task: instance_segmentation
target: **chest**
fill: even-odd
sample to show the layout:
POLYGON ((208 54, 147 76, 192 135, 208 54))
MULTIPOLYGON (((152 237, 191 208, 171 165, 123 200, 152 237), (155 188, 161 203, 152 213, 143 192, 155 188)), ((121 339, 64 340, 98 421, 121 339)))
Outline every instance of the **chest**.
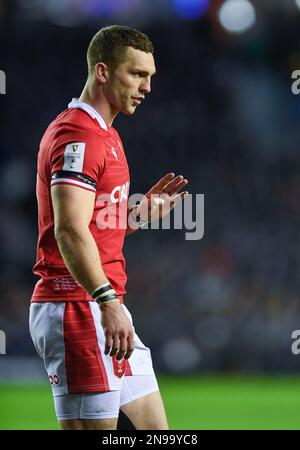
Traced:
POLYGON ((106 151, 106 155, 104 171, 98 181, 97 192, 98 196, 105 197, 109 204, 121 203, 128 200, 130 180, 130 175, 127 161, 121 140, 117 137, 110 137, 105 139, 106 151))

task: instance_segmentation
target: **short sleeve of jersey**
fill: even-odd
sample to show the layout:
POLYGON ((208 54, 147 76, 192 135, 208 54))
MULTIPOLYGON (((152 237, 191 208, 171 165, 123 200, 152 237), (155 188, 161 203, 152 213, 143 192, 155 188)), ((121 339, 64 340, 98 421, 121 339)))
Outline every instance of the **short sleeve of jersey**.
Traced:
POLYGON ((62 132, 56 140, 50 154, 51 186, 59 184, 70 184, 92 191, 96 192, 97 188, 97 183, 104 170, 106 149, 104 140, 98 135, 92 131, 88 132, 84 131, 62 132))

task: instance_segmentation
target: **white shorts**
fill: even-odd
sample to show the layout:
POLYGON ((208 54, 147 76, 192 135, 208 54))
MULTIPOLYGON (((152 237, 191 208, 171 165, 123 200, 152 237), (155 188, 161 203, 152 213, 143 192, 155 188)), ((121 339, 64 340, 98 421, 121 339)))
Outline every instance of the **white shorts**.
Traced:
POLYGON ((54 401, 56 413, 58 420, 83 419, 94 419, 117 418, 119 414, 119 410, 122 410, 122 406, 135 400, 158 390, 159 389, 155 375, 143 376, 133 375, 135 376, 125 376, 122 383, 121 390, 102 393, 74 394, 55 396, 54 401))
MULTIPOLYGON (((101 312, 97 302, 44 302, 42 303, 31 303, 30 310, 30 333, 37 352, 43 359, 52 389, 58 418, 61 419, 117 417, 120 406, 133 400, 158 390, 156 379, 153 368, 150 350, 141 341, 135 333, 135 349, 130 359, 118 362, 116 358, 104 354, 105 337, 101 323, 101 312)), ((132 323, 131 315, 126 306, 122 305, 124 311, 132 323)))

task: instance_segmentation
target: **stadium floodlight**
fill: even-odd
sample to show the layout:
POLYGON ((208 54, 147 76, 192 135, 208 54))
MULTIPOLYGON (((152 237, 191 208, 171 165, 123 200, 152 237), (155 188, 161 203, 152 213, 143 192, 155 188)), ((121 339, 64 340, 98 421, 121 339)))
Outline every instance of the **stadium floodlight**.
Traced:
POLYGON ((242 33, 248 31, 254 24, 256 20, 256 12, 254 7, 252 3, 248 0, 226 0, 219 9, 218 13, 218 17, 221 24, 224 29, 229 32, 234 33, 242 33))

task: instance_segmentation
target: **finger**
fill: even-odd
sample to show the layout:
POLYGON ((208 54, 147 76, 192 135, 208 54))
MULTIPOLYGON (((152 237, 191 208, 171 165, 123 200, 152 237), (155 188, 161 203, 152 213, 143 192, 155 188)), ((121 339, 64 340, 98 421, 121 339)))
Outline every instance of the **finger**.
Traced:
POLYGON ((157 190, 161 190, 162 189, 174 178, 175 174, 173 173, 168 173, 156 183, 153 187, 149 192, 150 194, 154 191, 155 192, 157 192, 157 190))
POLYGON ((108 355, 110 351, 111 347, 113 343, 112 336, 110 334, 106 334, 105 341, 105 347, 104 351, 105 355, 108 355))
POLYGON ((123 359, 127 351, 126 349, 122 349, 118 351, 116 358, 118 361, 122 359, 122 357, 123 359))
POLYGON ((174 187, 176 185, 183 180, 184 177, 182 175, 178 175, 180 176, 177 176, 170 181, 169 182, 163 189, 165 193, 169 193, 174 187))
POLYGON ((128 360, 131 356, 134 350, 134 348, 130 349, 128 349, 124 357, 125 360, 128 360))
POLYGON ((188 184, 188 180, 182 177, 184 176, 180 175, 177 177, 173 179, 175 180, 170 181, 164 189, 164 193, 165 192, 170 195, 172 195, 179 191, 181 189, 188 184))
POLYGON ((184 179, 174 186, 168 194, 171 195, 178 194, 176 193, 180 191, 180 189, 182 189, 188 184, 188 180, 186 179, 184 179))
POLYGON ((114 356, 118 351, 120 347, 120 341, 118 337, 116 336, 114 336, 113 341, 112 348, 110 352, 109 356, 114 356))
POLYGON ((167 186, 164 188, 164 192, 170 193, 175 187, 178 187, 178 185, 183 183, 186 184, 188 183, 188 179, 187 181, 182 175, 179 175, 169 182, 167 186))
POLYGON ((117 360, 121 360, 125 355, 127 351, 127 339, 125 337, 121 337, 120 342, 120 350, 119 350, 116 358, 117 360))
POLYGON ((125 360, 129 359, 131 356, 133 352, 135 347, 134 338, 134 334, 133 332, 129 334, 127 346, 127 351, 124 357, 125 360))

